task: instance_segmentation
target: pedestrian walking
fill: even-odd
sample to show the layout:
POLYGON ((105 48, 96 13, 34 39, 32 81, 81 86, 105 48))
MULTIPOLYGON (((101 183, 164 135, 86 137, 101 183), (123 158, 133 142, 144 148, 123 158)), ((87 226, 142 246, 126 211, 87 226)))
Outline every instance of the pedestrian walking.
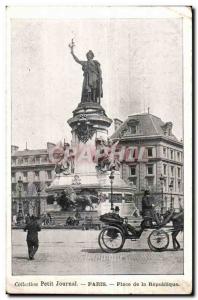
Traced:
POLYGON ((26 241, 27 241, 28 251, 29 258, 30 260, 34 259, 34 256, 38 249, 39 245, 38 235, 38 231, 41 231, 41 228, 37 221, 37 219, 35 216, 31 216, 30 218, 30 222, 27 224, 26 225, 24 229, 25 232, 28 231, 26 241))

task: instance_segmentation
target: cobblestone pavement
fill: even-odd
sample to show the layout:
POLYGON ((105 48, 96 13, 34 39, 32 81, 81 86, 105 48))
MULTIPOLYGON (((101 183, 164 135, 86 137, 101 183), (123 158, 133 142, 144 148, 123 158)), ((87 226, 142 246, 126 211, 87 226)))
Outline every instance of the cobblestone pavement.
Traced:
MULTIPOLYGON (((133 241, 127 240, 121 252, 113 254, 105 253, 100 249, 97 241, 99 233, 98 229, 85 231, 77 230, 56 229, 46 230, 41 231, 39 234, 40 245, 33 261, 28 260, 26 241, 26 233, 21 230, 12 230, 12 259, 13 275, 48 275, 103 274, 183 274, 183 250, 175 251, 172 250, 172 241, 167 251, 161 252, 152 252, 149 248, 147 242, 147 238, 149 231, 143 233, 139 241, 133 241)), ((179 234, 178 238, 183 249, 183 234, 179 234)))

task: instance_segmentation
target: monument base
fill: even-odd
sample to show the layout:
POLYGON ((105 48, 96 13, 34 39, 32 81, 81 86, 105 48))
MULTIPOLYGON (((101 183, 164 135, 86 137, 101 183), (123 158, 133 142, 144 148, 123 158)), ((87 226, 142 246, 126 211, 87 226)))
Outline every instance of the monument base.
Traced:
MULTIPOLYGON (((109 170, 103 173, 99 173, 95 171, 96 172, 84 173, 78 173, 66 175, 62 174, 57 175, 54 180, 50 186, 47 190, 48 194, 55 194, 59 195, 68 188, 72 187, 77 195, 83 195, 88 194, 96 197, 100 200, 97 202, 93 202, 93 207, 89 208, 87 206, 87 210, 97 210, 99 215, 110 211, 111 205, 111 186, 109 177, 111 173, 109 170)), ((115 171, 112 189, 113 192, 112 195, 114 207, 119 205, 121 215, 126 216, 131 215, 134 208, 133 199, 133 193, 130 187, 121 179, 119 171, 115 171), (131 209, 128 208, 131 206, 131 209)))

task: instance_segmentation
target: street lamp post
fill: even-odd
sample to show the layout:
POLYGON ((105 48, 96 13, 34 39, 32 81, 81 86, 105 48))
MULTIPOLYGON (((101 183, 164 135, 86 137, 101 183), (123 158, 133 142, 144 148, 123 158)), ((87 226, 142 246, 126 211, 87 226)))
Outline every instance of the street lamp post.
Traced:
POLYGON ((40 189, 38 192, 38 218, 40 218, 40 209, 41 211, 40 204, 40 189))
POLYGON ((39 185, 37 188, 37 196, 38 194, 37 203, 37 217, 40 218, 40 209, 41 211, 40 204, 40 194, 41 190, 39 185))
POLYGON ((114 177, 113 173, 115 172, 111 171, 109 178, 110 179, 111 187, 111 210, 113 210, 113 183, 114 177))
POLYGON ((164 179, 163 175, 161 174, 160 178, 158 179, 160 179, 161 189, 162 198, 161 205, 161 214, 163 214, 164 204, 163 193, 164 179))
POLYGON ((18 212, 19 224, 23 218, 22 203, 22 194, 23 182, 20 176, 18 182, 19 199, 19 210, 18 212))
POLYGON ((173 182, 172 180, 169 186, 171 194, 170 208, 173 208, 173 203, 172 194, 173 186, 173 182))

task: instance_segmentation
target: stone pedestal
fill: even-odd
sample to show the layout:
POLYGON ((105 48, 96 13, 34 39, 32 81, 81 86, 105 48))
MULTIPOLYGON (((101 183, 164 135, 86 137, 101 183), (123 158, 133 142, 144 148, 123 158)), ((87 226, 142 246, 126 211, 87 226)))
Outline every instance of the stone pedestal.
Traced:
POLYGON ((111 119, 107 117, 105 111, 100 104, 96 103, 87 102, 85 103, 80 103, 77 108, 73 112, 73 117, 67 121, 72 129, 72 145, 76 145, 80 143, 86 144, 88 142, 94 144, 96 138, 102 137, 106 140, 108 135, 108 130, 107 128, 111 125, 112 121, 111 119))

